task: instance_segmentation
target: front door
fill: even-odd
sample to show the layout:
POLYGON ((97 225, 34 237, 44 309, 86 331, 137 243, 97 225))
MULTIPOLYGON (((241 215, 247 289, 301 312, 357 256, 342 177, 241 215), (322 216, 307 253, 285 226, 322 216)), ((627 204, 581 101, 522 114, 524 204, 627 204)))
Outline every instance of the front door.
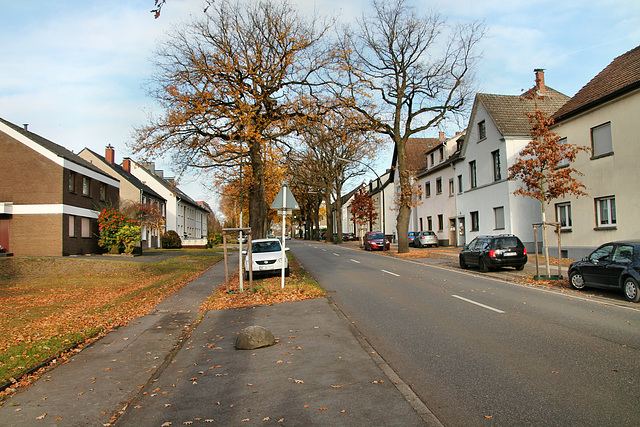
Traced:
POLYGON ((4 252, 10 252, 9 241, 9 228, 10 220, 8 219, 0 219, 0 247, 4 248, 4 252))
POLYGON ((450 218, 449 220, 450 224, 449 229, 449 245, 453 246, 457 246, 457 242, 456 223, 456 219, 454 218, 450 218))
POLYGON ((458 230, 458 245, 463 247, 466 243, 465 218, 461 216, 458 220, 458 225, 459 223, 458 230))

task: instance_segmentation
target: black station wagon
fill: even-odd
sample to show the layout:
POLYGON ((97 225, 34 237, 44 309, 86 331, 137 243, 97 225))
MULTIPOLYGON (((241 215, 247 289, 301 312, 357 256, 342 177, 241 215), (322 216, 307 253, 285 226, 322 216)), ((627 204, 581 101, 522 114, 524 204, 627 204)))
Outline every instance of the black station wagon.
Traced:
POLYGON ((640 298, 640 291, 638 283, 640 282, 640 241, 628 241, 624 242, 612 242, 601 245, 588 256, 579 261, 574 262, 569 266, 568 273, 570 283, 573 288, 581 290, 587 287, 607 288, 621 290, 627 300, 633 302, 638 302, 640 298))
POLYGON ((518 270, 522 270, 527 262, 528 258, 526 249, 520 239, 514 235, 506 234, 494 236, 478 236, 462 249, 459 256, 459 263, 461 268, 465 269, 471 266, 477 266, 481 272, 487 272, 490 268, 505 267, 514 267, 518 270))

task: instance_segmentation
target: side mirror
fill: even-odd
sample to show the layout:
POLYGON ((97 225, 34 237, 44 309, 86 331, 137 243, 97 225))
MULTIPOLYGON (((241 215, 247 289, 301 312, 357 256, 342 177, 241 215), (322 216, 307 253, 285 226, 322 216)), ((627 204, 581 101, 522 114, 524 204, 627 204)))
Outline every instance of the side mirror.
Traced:
POLYGON ((285 247, 285 252, 291 251, 290 250, 290 248, 289 247, 285 247))
POLYGON ((247 255, 248 251, 247 253, 247 250, 242 250, 242 255, 247 255))
POLYGON ((583 257, 582 260, 583 262, 587 262, 590 261, 589 257, 587 256, 588 257, 583 257))

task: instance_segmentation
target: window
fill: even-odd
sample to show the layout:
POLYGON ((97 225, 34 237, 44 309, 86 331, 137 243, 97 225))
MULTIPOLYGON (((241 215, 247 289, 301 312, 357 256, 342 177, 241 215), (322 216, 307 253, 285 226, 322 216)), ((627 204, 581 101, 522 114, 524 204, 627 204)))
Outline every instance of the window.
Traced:
POLYGON ((592 147, 592 156, 595 158, 609 154, 613 153, 612 145, 611 124, 610 122, 591 129, 592 147))
POLYGON ((600 198, 595 200, 596 204, 597 227, 615 227, 617 222, 616 218, 615 197, 607 197, 605 198, 600 198))
POLYGON ((626 245, 621 245, 616 248, 614 254, 613 258, 613 262, 618 263, 630 264, 633 260, 633 247, 626 245))
POLYGON ((555 205, 556 209, 556 221, 561 225, 561 229, 570 230, 572 227, 571 206, 570 203, 559 203, 555 205))
POLYGON ((442 180, 440 177, 436 179, 436 190, 437 194, 441 194, 442 192, 442 180))
POLYGON ((87 177, 83 177, 82 180, 82 192, 83 196, 90 196, 90 192, 91 180, 87 177))
POLYGON ((450 197, 454 196, 455 190, 454 184, 454 180, 452 177, 449 181, 449 195, 450 197))
POLYGON ((437 216, 438 220, 438 231, 442 231, 443 229, 443 216, 444 215, 440 214, 437 216))
POLYGON ((486 125, 484 120, 482 120, 482 121, 478 123, 478 128, 479 140, 482 140, 486 138, 486 125))
POLYGON ((463 191, 463 179, 462 175, 458 175, 458 192, 460 195, 463 191))
POLYGON ((76 176, 75 172, 69 171, 69 180, 68 184, 69 188, 69 192, 75 193, 76 191, 76 176))
POLYGON ((432 217, 430 216, 428 217, 427 218, 427 227, 428 231, 432 231, 432 217))
POLYGON ((425 197, 427 197, 427 198, 431 196, 431 189, 430 182, 426 182, 425 185, 425 197))
POLYGON ((499 150, 496 150, 491 153, 492 157, 493 169, 493 180, 498 182, 501 178, 500 159, 500 157, 499 150))
POLYGON ((421 232, 423 229, 423 218, 419 218, 420 230, 421 232))
POLYGON ((439 160, 441 163, 444 159, 444 149, 445 148, 441 147, 439 149, 439 160))
POLYGON ((476 166, 476 160, 469 162, 470 172, 470 184, 471 188, 476 188, 477 186, 476 166))
POLYGON ((99 195, 101 201, 105 201, 106 199, 106 184, 102 183, 100 183, 99 195))
POLYGON ((471 219, 471 231, 478 231, 479 229, 479 216, 477 211, 470 213, 471 219))
MULTIPOLYGON (((569 162, 568 159, 564 158, 558 162, 557 167, 558 168, 565 167, 569 166, 569 162)), ((563 145, 567 144, 567 138, 563 138, 558 141, 558 145, 562 146, 563 145)))
POLYGON ((82 218, 81 221, 81 237, 84 238, 90 238, 91 236, 91 222, 90 218, 82 218))
POLYGON ((69 215, 68 219, 69 237, 76 237, 75 228, 75 219, 76 217, 72 215, 69 215))
POLYGON ((610 261, 613 249, 613 245, 608 245, 599 248, 594 251, 589 257, 589 258, 592 262, 597 261, 597 262, 606 261, 610 261))
POLYGON ((435 164, 434 157, 434 153, 432 153, 430 154, 430 158, 431 166, 433 167, 435 164))
POLYGON ((493 209, 494 211, 494 229, 499 230, 504 230, 505 228, 504 207, 497 207, 493 209))

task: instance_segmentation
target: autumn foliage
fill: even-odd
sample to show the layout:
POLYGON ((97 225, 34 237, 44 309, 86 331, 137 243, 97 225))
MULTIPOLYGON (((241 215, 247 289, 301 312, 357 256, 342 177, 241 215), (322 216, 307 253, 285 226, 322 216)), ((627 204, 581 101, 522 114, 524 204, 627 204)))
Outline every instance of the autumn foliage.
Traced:
POLYGON ((100 236, 98 243, 100 247, 106 248, 108 252, 117 254, 123 251, 127 253, 131 253, 135 244, 141 239, 141 229, 137 221, 127 217, 117 210, 104 208, 100 213, 98 217, 100 236))

